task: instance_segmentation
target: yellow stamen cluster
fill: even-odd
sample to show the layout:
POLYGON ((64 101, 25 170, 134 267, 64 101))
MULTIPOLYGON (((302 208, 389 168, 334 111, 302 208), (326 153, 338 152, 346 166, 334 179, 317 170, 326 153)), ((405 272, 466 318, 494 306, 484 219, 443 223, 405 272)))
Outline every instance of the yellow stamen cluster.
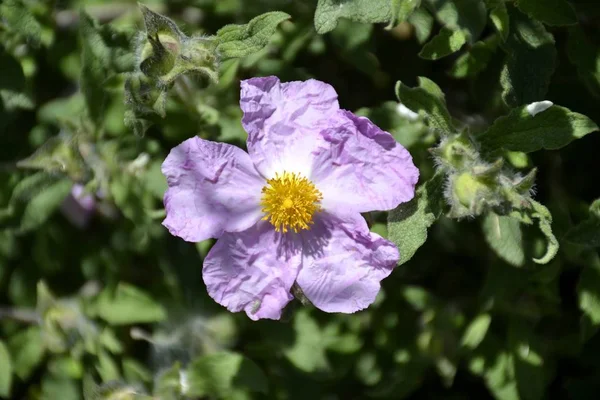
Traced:
POLYGON ((322 194, 310 180, 296 173, 285 172, 282 174, 278 174, 272 179, 267 180, 267 184, 262 190, 263 195, 261 200, 262 210, 266 214, 263 220, 268 220, 275 228, 279 232, 286 232, 290 229, 296 232, 310 228, 313 223, 313 216, 315 212, 322 211, 319 203, 322 199, 322 194))

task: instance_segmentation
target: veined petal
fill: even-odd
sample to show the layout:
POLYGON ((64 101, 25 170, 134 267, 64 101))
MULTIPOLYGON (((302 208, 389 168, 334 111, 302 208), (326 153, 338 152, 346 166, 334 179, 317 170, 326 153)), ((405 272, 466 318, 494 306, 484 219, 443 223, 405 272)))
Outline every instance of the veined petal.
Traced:
POLYGON ((316 149, 319 138, 319 132, 331 123, 330 118, 339 108, 336 91, 329 85, 316 80, 312 80, 281 83, 277 77, 247 79, 241 83, 241 97, 240 104, 244 114, 242 123, 248 134, 247 146, 248 151, 258 170, 267 178, 273 178, 275 173, 284 171, 300 173, 307 177, 310 172, 312 153, 316 149))
POLYGON ((290 241, 290 237, 277 233, 268 222, 262 221, 245 231, 234 233, 225 233, 212 248, 204 261, 203 278, 211 297, 232 312, 244 310, 251 319, 255 320, 264 318, 279 319, 283 309, 292 298, 290 290, 296 278, 301 261, 301 248, 290 241))
POLYGON ((262 214, 260 204, 261 188, 265 185, 265 181, 255 169, 247 153, 233 145, 213 142, 194 137, 189 139, 172 149, 162 166, 162 172, 167 177, 168 187, 164 200, 167 217, 163 222, 172 234, 180 237, 187 241, 196 242, 211 238, 217 238, 225 232, 235 232, 245 230, 260 220, 262 214))
POLYGON ((322 193, 323 197, 322 205, 327 211, 335 213, 359 213, 377 210, 389 210, 413 198, 415 186, 418 180, 419 172, 415 166, 410 153, 387 132, 383 131, 366 118, 356 116, 348 111, 340 110, 339 123, 320 133, 323 139, 314 156, 311 179, 322 193))
POLYGON ((390 242, 378 235, 370 232, 364 219, 359 214, 340 217, 325 213, 319 215, 319 217, 310 231, 304 234, 302 267, 296 281, 308 299, 318 308, 327 312, 351 313, 364 309, 373 303, 380 289, 380 281, 388 276, 399 261, 399 250, 390 242))

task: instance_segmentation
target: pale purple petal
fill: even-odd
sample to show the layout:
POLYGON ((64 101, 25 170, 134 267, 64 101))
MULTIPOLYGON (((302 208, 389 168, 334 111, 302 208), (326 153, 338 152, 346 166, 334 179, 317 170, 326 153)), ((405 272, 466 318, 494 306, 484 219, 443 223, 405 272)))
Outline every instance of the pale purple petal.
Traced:
POLYGON ((194 137, 173 148, 162 166, 162 172, 167 177, 168 189, 164 198, 166 217, 163 223, 172 234, 180 237, 187 241, 196 242, 211 238, 217 238, 225 232, 235 232, 245 230, 260 220, 262 214, 260 204, 261 190, 266 182, 256 171, 247 153, 233 145, 213 142, 194 137))
POLYGON ((351 313, 364 309, 373 303, 380 289, 380 281, 388 276, 399 261, 399 250, 390 242, 378 235, 370 232, 364 219, 359 214, 340 217, 322 212, 318 217, 310 231, 304 234, 303 263, 296 281, 308 299, 318 308, 327 312, 351 313))
POLYGON ((293 238, 285 236, 275 231, 270 223, 262 221, 245 231, 236 233, 225 233, 212 248, 204 261, 203 278, 211 297, 232 312, 245 311, 250 318, 254 320, 265 318, 272 319, 279 319, 283 309, 292 298, 290 289, 296 278, 301 261, 301 248, 292 242, 293 238))
POLYGON ((332 127, 320 132, 323 139, 314 157, 311 178, 323 195, 322 205, 327 211, 335 213, 359 213, 377 210, 389 210, 413 198, 415 186, 420 173, 414 164, 410 153, 387 132, 383 131, 365 117, 358 117, 348 111, 340 110, 332 127))
POLYGON ((267 178, 273 177, 275 173, 284 171, 301 173, 308 177, 313 151, 317 145, 320 131, 331 124, 330 117, 336 114, 339 107, 335 90, 328 84, 315 80, 281 83, 277 77, 247 79, 241 83, 241 97, 240 104, 244 114, 242 123, 248 134, 247 146, 249 153, 257 168, 267 178))

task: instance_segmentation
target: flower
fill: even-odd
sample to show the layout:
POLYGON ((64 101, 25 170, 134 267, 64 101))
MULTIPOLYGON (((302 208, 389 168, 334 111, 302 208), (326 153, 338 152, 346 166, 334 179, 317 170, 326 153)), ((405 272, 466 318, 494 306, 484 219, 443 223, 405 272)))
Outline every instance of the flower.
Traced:
POLYGON ((389 275, 399 260, 398 249, 390 242, 370 231, 361 213, 377 210, 389 210, 413 198, 419 174, 408 151, 370 121, 339 108, 336 91, 329 85, 316 80, 281 83, 276 76, 243 80, 241 88, 242 123, 248 134, 247 145, 248 153, 230 144, 212 142, 195 137, 187 140, 172 150, 161 167, 169 185, 165 197, 166 218, 163 223, 172 234, 192 242, 213 238, 219 239, 204 260, 203 278, 210 296, 233 312, 244 310, 251 319, 279 319, 283 309, 292 298, 291 287, 295 282, 311 302, 323 311, 350 313, 366 308, 373 302, 380 289, 380 281, 389 275))

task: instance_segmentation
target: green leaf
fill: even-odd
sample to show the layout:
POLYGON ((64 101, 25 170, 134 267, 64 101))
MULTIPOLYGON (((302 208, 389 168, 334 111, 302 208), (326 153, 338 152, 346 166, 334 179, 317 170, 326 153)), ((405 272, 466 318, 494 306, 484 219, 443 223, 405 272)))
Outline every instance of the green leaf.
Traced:
POLYGON ((252 361, 237 353, 224 351, 215 353, 202 356, 191 363, 187 370, 187 379, 189 383, 189 388, 184 394, 194 397, 216 396, 222 398, 230 398, 233 391, 241 389, 254 392, 267 393, 268 384, 265 376, 258 366, 252 361))
POLYGON ((596 326, 600 325, 600 257, 596 254, 592 253, 587 257, 587 261, 579 280, 577 291, 579 303, 579 307, 592 325, 596 326))
POLYGON ((590 207, 590 214, 589 218, 573 227, 566 233, 565 238, 569 242, 583 246, 592 248, 596 247, 600 247, 600 213, 596 212, 600 204, 600 200, 596 200, 590 207))
POLYGON ((427 229, 438 219, 442 212, 441 198, 443 200, 443 174, 437 174, 430 180, 421 185, 417 190, 414 198, 410 201, 399 206, 388 214, 388 236, 391 241, 398 246, 400 254, 399 265, 404 263, 410 260, 418 249, 424 244, 427 238, 427 229))
POLYGON ((8 398, 10 396, 12 381, 12 375, 13 371, 11 359, 10 355, 7 348, 5 344, 0 340, 0 397, 8 398))
POLYGON ((120 374, 118 366, 116 362, 108 353, 104 351, 100 351, 98 355, 98 365, 97 363, 96 368, 103 382, 109 382, 118 380, 120 378, 120 374))
POLYGON ((477 40, 485 27, 487 14, 485 5, 482 0, 426 0, 436 17, 442 25, 452 30, 464 32, 468 41, 473 42, 477 40))
POLYGON ((498 45, 498 37, 495 35, 483 41, 480 41, 475 43, 468 52, 462 55, 458 58, 449 72, 451 76, 457 78, 474 77, 484 70, 487 66, 498 45))
POLYGON ((290 18, 289 14, 282 12, 275 11, 263 14, 253 18, 247 25, 226 25, 217 32, 217 38, 219 43, 217 47, 217 51, 220 55, 222 60, 243 57, 259 51, 269 43, 279 24, 284 21, 290 18))
POLYGON ((419 56, 425 59, 434 60, 442 58, 458 51, 466 43, 467 38, 464 32, 459 30, 452 30, 443 26, 438 35, 434 36, 423 48, 419 54, 419 56))
POLYGON ((440 130, 444 134, 454 132, 455 129, 452 123, 450 115, 446 107, 445 98, 440 88, 432 81, 424 77, 419 77, 419 87, 411 88, 398 81, 395 89, 396 95, 400 102, 412 111, 420 114, 426 117, 429 127, 440 130))
POLYGON ((8 342, 9 349, 12 356, 13 366, 13 370, 18 377, 23 380, 27 380, 33 371, 41 362, 44 356, 45 350, 41 329, 36 326, 32 326, 18 333, 10 338, 8 342))
POLYGON ((143 291, 131 285, 121 282, 113 293, 110 289, 105 289, 98 297, 95 306, 95 311, 99 317, 113 325, 118 325, 155 322, 163 320, 166 316, 164 308, 143 291))
POLYGON ((472 350, 478 347, 480 343, 484 340, 491 322, 491 316, 488 314, 481 314, 474 318, 473 320, 466 329, 461 341, 461 345, 472 350))
POLYGON ((423 8, 419 8, 414 11, 408 20, 414 27, 417 40, 422 45, 429 37, 432 31, 434 22, 434 18, 423 8))
POLYGON ((67 179, 62 179, 44 189, 32 197, 26 206, 21 221, 20 228, 21 232, 28 232, 38 227, 48 220, 53 213, 58 209, 71 190, 72 182, 67 179))
POLYGON ((514 107, 520 105, 543 100, 546 94, 550 80, 555 68, 556 51, 553 37, 540 22, 529 18, 510 6, 509 13, 511 23, 509 36, 502 46, 506 54, 506 61, 501 74, 502 97, 507 104, 514 107))
POLYGON ((548 242, 546 252, 542 257, 533 259, 533 261, 539 264, 545 264, 551 261, 556 255, 559 249, 559 243, 552 231, 551 225, 552 221, 552 216, 547 208, 543 205, 535 201, 531 200, 531 203, 533 207, 533 212, 530 216, 534 219, 537 219, 539 228, 546 238, 548 242))
POLYGON ((318 324, 310 315, 306 309, 303 309, 295 314, 293 323, 295 334, 295 340, 292 346, 284 350, 284 354, 293 365, 300 370, 309 373, 320 371, 327 371, 330 367, 325 352, 326 343, 323 339, 321 331, 318 324))
POLYGON ((25 77, 20 63, 12 55, 8 53, 2 45, 0 45, 0 90, 23 91, 25 84, 25 77))
POLYGON ((4 0, 0 6, 0 14, 10 28, 26 38, 35 46, 39 45, 42 38, 42 27, 22 0, 4 0))
POLYGON ((42 388, 41 399, 49 399, 72 400, 80 400, 81 396, 79 392, 79 386, 76 380, 60 377, 56 377, 49 375, 47 375, 43 378, 41 388, 42 388))
POLYGON ((126 358, 122 360, 122 365, 123 373, 124 377, 127 382, 142 382, 146 383, 151 382, 153 377, 151 372, 148 369, 148 368, 139 362, 132 358, 126 358))
POLYGON ((593 43, 586 36, 580 26, 570 27, 568 37, 567 48, 570 61, 576 66, 579 76, 582 80, 585 87, 593 94, 597 97, 600 97, 600 46, 593 43))
POLYGON ((394 13, 392 9, 392 0, 319 0, 316 9, 314 19, 314 23, 317 33, 324 34, 335 29, 339 18, 346 18, 357 22, 366 23, 379 23, 392 21, 394 13))
POLYGON ((525 261, 525 256, 523 248, 523 242, 521 229, 519 221, 509 216, 500 216, 490 212, 483 218, 482 227, 486 241, 499 257, 510 264, 517 266, 522 266, 525 261))
POLYGON ((536 114, 533 110, 536 108, 532 105, 513 109, 509 115, 498 118, 488 130, 477 137, 484 151, 498 150, 502 148, 512 151, 519 151, 527 153, 543 149, 554 150, 565 146, 574 140, 598 130, 598 126, 589 118, 581 114, 573 112, 566 108, 554 105, 536 114))
POLYGON ((503 41, 506 41, 508 37, 510 29, 510 21, 508 11, 504 2, 500 2, 491 9, 489 17, 493 24, 503 41))
POLYGON ((577 17, 573 8, 566 0, 518 0, 516 3, 517 7, 523 12, 529 15, 531 18, 536 19, 548 25, 556 26, 565 25, 572 25, 577 23, 577 17))
POLYGON ((421 0, 392 0, 392 13, 389 26, 387 27, 392 27, 398 23, 406 21, 421 4, 421 0))

